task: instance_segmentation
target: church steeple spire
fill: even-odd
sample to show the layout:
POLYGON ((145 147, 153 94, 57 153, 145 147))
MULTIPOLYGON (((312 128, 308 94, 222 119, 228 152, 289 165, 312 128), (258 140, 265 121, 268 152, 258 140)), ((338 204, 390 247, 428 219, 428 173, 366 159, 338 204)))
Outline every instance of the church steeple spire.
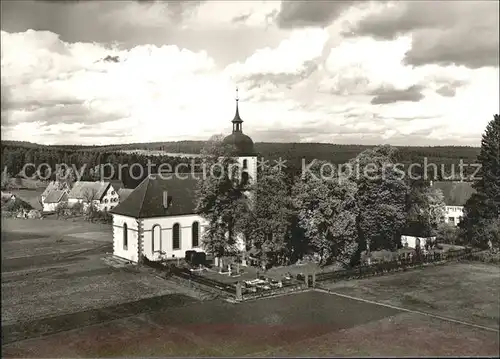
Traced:
POLYGON ((235 115, 232 121, 233 125, 233 133, 238 132, 242 132, 242 125, 243 121, 240 116, 239 111, 239 105, 238 107, 239 102, 238 87, 236 87, 236 110, 235 115))

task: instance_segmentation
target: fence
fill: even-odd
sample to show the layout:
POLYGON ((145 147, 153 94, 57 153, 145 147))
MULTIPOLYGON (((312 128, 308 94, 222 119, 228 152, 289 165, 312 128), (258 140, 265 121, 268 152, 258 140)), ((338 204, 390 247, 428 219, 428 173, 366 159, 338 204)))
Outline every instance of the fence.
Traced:
POLYGON ((242 295, 242 301, 253 300, 273 296, 286 294, 301 291, 307 288, 306 284, 298 282, 300 283, 291 283, 283 284, 283 286, 278 288, 266 289, 257 289, 256 292, 247 292, 242 295))
POLYGON ((468 249, 455 250, 444 253, 433 253, 410 257, 404 256, 400 256, 397 260, 379 263, 371 265, 364 265, 348 269, 336 271, 315 273, 312 281, 308 280, 311 276, 307 275, 301 279, 285 282, 279 287, 264 288, 254 287, 249 288, 245 287, 241 287, 241 292, 237 294, 236 284, 229 284, 218 281, 193 272, 186 268, 180 268, 173 265, 169 265, 144 259, 144 264, 150 267, 163 272, 182 282, 205 292, 209 292, 227 298, 231 298, 241 301, 252 300, 272 296, 300 291, 304 290, 311 286, 315 287, 315 282, 328 281, 337 281, 362 278, 394 272, 403 271, 432 263, 441 263, 449 261, 467 259, 472 259, 479 250, 474 250, 468 249))
POLYGON ((343 280, 356 279, 388 273, 399 271, 404 271, 413 268, 422 266, 426 264, 443 262, 466 259, 470 259, 476 251, 467 248, 465 249, 455 250, 442 253, 435 253, 423 254, 419 256, 408 257, 406 256, 400 256, 397 260, 379 263, 371 265, 363 265, 353 268, 337 271, 316 273, 316 281, 339 281, 343 280))
POLYGON ((187 283, 191 286, 206 292, 209 292, 226 297, 236 295, 236 290, 234 286, 205 277, 192 272, 186 268, 179 268, 172 264, 166 265, 163 263, 155 261, 151 261, 144 257, 143 261, 144 265, 154 269, 160 271, 168 276, 171 276, 182 281, 185 285, 187 283))

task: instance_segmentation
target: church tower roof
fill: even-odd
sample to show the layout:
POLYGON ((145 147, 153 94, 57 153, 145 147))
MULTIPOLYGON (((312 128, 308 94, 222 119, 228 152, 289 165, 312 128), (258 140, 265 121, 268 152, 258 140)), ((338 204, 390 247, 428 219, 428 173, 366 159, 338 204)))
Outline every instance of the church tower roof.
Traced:
POLYGON ((232 121, 231 121, 233 126, 232 130, 232 134, 226 137, 223 142, 226 144, 232 145, 235 155, 240 157, 243 156, 255 156, 254 144, 251 138, 243 133, 242 129, 242 125, 243 121, 241 118, 239 111, 239 104, 238 87, 236 90, 236 110, 235 115, 232 121))

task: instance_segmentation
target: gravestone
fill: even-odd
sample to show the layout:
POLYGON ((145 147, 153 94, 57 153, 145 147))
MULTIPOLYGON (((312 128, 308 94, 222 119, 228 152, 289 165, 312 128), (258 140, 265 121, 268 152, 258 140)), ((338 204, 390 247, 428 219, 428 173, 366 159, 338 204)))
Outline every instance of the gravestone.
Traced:
POLYGON ((236 300, 241 301, 242 299, 242 285, 240 281, 238 281, 236 285, 236 300))

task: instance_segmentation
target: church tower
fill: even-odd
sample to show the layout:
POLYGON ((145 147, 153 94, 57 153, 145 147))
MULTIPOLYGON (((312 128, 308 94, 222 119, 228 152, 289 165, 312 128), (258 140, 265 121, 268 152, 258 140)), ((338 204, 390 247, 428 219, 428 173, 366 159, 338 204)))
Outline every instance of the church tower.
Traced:
POLYGON ((223 142, 232 146, 234 151, 233 154, 240 166, 242 175, 242 180, 250 184, 257 182, 257 156, 254 149, 254 144, 251 138, 243 133, 242 125, 243 121, 240 116, 239 111, 239 102, 238 89, 236 89, 236 109, 234 117, 232 121, 232 134, 226 137, 223 142))

